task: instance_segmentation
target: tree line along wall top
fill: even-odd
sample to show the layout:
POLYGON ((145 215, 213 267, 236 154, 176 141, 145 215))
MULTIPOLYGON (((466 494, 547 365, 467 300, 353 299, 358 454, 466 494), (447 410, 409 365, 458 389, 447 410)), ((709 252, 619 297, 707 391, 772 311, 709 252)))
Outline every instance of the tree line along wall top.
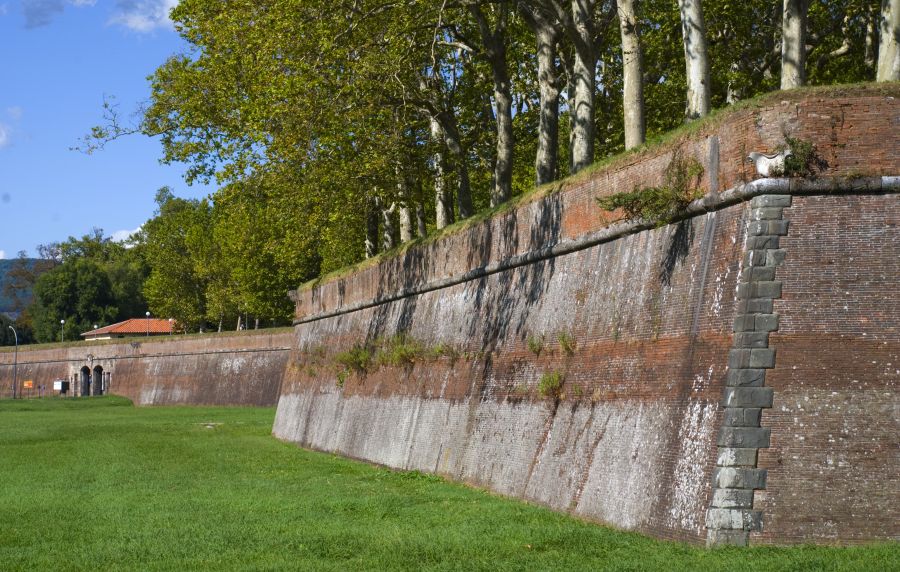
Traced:
POLYGON ((870 176, 896 175, 900 170, 900 104, 900 87, 893 84, 852 88, 774 93, 742 108, 726 111, 666 143, 617 158, 608 166, 592 170, 543 189, 506 211, 433 239, 414 244, 398 253, 304 286, 293 292, 298 323, 424 288, 431 283, 465 278, 467 274, 503 261, 581 238, 608 227, 614 219, 597 206, 595 198, 660 184, 675 153, 695 159, 704 167, 700 186, 708 198, 758 177, 746 157, 752 151, 770 152, 785 144, 785 135, 813 143, 819 156, 829 163, 822 176, 855 178, 870 176))

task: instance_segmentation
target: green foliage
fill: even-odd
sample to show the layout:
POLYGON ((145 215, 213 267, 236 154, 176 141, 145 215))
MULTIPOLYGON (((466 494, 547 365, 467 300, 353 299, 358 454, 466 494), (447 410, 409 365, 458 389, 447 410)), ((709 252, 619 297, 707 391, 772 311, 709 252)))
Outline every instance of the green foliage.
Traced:
POLYGON ((362 374, 367 373, 372 364, 373 356, 373 352, 370 347, 363 345, 357 345, 349 350, 337 353, 334 357, 335 362, 354 372, 362 374))
POLYGON ((621 209, 625 220, 655 222, 661 225, 669 222, 686 208, 690 202, 703 196, 702 190, 698 188, 704 169, 695 158, 684 158, 676 151, 664 174, 664 184, 658 187, 636 188, 630 192, 622 192, 604 197, 597 197, 596 201, 601 208, 609 212, 621 209))
POLYGON ((791 177, 798 177, 807 178, 814 177, 817 171, 821 171, 828 168, 828 162, 818 154, 814 144, 810 141, 791 137, 786 135, 785 138, 787 147, 792 153, 785 158, 784 165, 784 176, 791 177))
POLYGON ((346 380, 348 376, 348 372, 345 368, 337 372, 336 377, 336 386, 339 388, 343 388, 345 384, 346 380))
POLYGON ((576 348, 576 341, 573 335, 564 331, 557 332, 557 340, 561 349, 565 355, 570 356, 574 355, 576 348))
POLYGON ((410 366, 425 356, 426 351, 421 343, 406 334, 398 334, 382 341, 379 345, 376 355, 375 363, 380 366, 390 366, 395 367, 406 366, 410 366))
POLYGON ((551 372, 546 372, 541 376, 538 387, 539 394, 544 397, 559 397, 561 388, 564 381, 564 376, 558 371, 553 371, 551 372))
POLYGON ((540 356, 543 349, 544 341, 543 335, 539 336, 529 336, 526 341, 527 346, 529 350, 536 356, 540 356))
POLYGON ((430 357, 434 359, 438 359, 444 357, 448 359, 451 363, 455 363, 461 356, 460 351, 453 345, 445 343, 440 343, 431 348, 430 352, 428 352, 430 357))

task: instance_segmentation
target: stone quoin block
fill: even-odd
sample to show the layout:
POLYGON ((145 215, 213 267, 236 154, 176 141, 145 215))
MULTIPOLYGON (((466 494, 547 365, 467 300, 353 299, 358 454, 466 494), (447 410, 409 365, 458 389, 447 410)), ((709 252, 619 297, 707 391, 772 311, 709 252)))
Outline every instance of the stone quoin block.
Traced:
POLYGON ((734 334, 734 346, 741 348, 768 348, 769 336, 767 332, 743 332, 734 334))
POLYGON ((711 506, 715 508, 752 508, 754 495, 753 490, 741 489, 714 489, 711 506))
POLYGON ((759 267, 754 267, 750 269, 750 280, 763 282, 774 281, 775 277, 775 272, 776 270, 774 266, 763 266, 759 267))
POLYGON ((771 429, 758 427, 737 427, 723 426, 720 431, 717 443, 718 446, 726 447, 749 448, 768 448, 770 443, 771 429))
POLYGON ((735 387, 756 387, 763 386, 765 382, 766 369, 755 369, 743 368, 729 370, 726 380, 726 386, 735 387))
POLYGON ((749 543, 749 532, 743 530, 717 529, 709 529, 707 539, 707 546, 712 547, 722 547, 727 546, 746 547, 749 543))
POLYGON ((780 207, 782 208, 791 206, 792 202, 792 195, 761 195, 751 199, 751 207, 754 208, 780 207))
POLYGON ((763 236, 755 236, 747 238, 747 249, 775 249, 780 247, 780 236, 761 235, 763 236))
POLYGON ((721 467, 755 467, 757 463, 758 448, 741 448, 723 447, 719 449, 716 464, 721 467))
POLYGON ((773 400, 774 390, 768 387, 726 387, 724 393, 722 404, 727 407, 771 408, 773 400))
POLYGON ((779 314, 755 314, 755 330, 761 332, 770 332, 778 330, 779 322, 779 314))
MULTIPOLYGON (((760 426, 761 408, 726 408, 723 423, 729 427, 748 427, 757 428, 760 426)), ((758 447, 762 447, 759 445, 751 445, 743 443, 727 443, 720 446, 758 447)))
POLYGON ((777 249, 767 250, 767 257, 766 266, 773 266, 777 267, 782 265, 785 259, 786 253, 786 249, 777 249))
POLYGON ((713 485, 718 488, 747 489, 757 490, 758 489, 765 489, 767 474, 766 469, 730 467, 718 467, 714 470, 713 485))
POLYGON ((752 314, 740 314, 735 317, 733 329, 734 333, 753 331, 755 331, 756 315, 752 314))
POLYGON ((749 368, 751 349, 731 349, 729 352, 729 356, 728 365, 729 369, 734 369, 749 368))
POLYGON ((731 508, 712 508, 707 511, 706 525, 709 529, 728 530, 740 530, 753 531, 760 530, 762 520, 760 511, 731 508))
POLYGON ((773 312, 774 306, 772 299, 738 299, 736 303, 735 310, 738 314, 759 314, 757 313, 770 314, 773 312))
POLYGON ((745 255, 744 260, 745 267, 764 266, 766 263, 768 250, 748 250, 745 255))
POLYGON ((751 213, 751 220, 778 220, 782 219, 782 208, 774 207, 765 207, 761 208, 754 208, 751 213))
POLYGON ((764 233, 766 234, 784 236, 788 234, 789 225, 789 221, 783 220, 770 220, 764 222, 767 222, 767 228, 768 232, 764 233))
POLYGON ((775 367, 775 350, 770 348, 768 349, 754 349, 750 350, 749 362, 747 367, 754 368, 763 368, 770 369, 775 367))
POLYGON ((780 298, 782 295, 782 283, 779 281, 762 281, 753 283, 754 287, 752 291, 756 294, 754 297, 765 298, 780 298))
POLYGON ((725 385, 729 387, 761 387, 766 384, 766 370, 762 369, 756 369, 742 368, 729 370, 725 380, 725 385))

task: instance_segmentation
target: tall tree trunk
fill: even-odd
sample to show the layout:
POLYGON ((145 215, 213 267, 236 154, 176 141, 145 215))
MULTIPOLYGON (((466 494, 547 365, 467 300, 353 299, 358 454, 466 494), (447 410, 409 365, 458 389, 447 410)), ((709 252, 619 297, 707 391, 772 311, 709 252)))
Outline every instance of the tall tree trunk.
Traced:
POLYGON ((509 10, 509 3, 502 2, 497 6, 498 20, 496 28, 492 29, 486 17, 479 6, 470 6, 470 11, 478 24, 487 59, 491 67, 494 91, 496 126, 496 143, 497 153, 494 169, 494 184, 491 194, 491 206, 496 206, 508 200, 511 195, 514 143, 512 119, 512 99, 510 82, 506 59, 506 29, 509 10))
POLYGON ((389 207, 384 207, 384 201, 379 199, 382 227, 382 251, 387 251, 393 249, 396 245, 397 226, 395 220, 395 213, 397 209, 397 203, 392 201, 389 207))
POLYGON ((537 150, 535 160, 535 184, 539 186, 558 179, 559 96, 560 92, 558 83, 559 79, 556 62, 557 50, 561 32, 543 12, 541 8, 522 3, 520 7, 527 23, 535 34, 537 62, 537 76, 539 88, 539 116, 537 150))
POLYGON ((411 206, 413 202, 410 195, 408 182, 402 169, 399 165, 394 168, 397 179, 399 206, 399 222, 400 242, 404 243, 412 240, 412 211, 411 206))
POLYGON ((594 160, 595 134, 594 116, 595 111, 596 69, 596 54, 593 35, 593 14, 594 0, 572 0, 572 20, 577 41, 573 66, 574 94, 574 109, 570 109, 573 118, 572 155, 572 175, 590 165, 594 160))
POLYGON ((682 26, 686 71, 687 89, 686 118, 690 120, 707 115, 710 109, 710 69, 707 45, 705 24, 700 0, 678 0, 680 11, 682 26))
POLYGON ((784 0, 783 5, 782 34, 782 54, 781 89, 785 90, 797 88, 804 85, 806 76, 805 70, 806 58, 806 27, 808 0, 784 0))
POLYGON ((366 225, 365 248, 365 258, 372 258, 378 254, 378 246, 379 216, 376 198, 370 197, 367 202, 366 225))
POLYGON ((880 24, 880 38, 876 76, 876 81, 883 82, 900 80, 900 0, 882 0, 880 24))
MULTIPOLYGON (((434 185, 435 189, 436 227, 439 230, 453 223, 453 208, 451 199, 446 183, 446 177, 447 169, 445 156, 442 152, 436 151, 433 158, 435 175, 434 185)), ((431 118, 430 124, 432 139, 437 143, 439 148, 444 145, 446 140, 443 129, 440 123, 436 118, 431 118)))
POLYGON ((621 35, 623 59, 623 95, 625 146, 626 150, 639 146, 645 142, 645 120, 643 94, 643 75, 642 52, 640 37, 634 4, 636 0, 617 0, 621 35))
POLYGON ((418 238, 425 238, 427 235, 427 228, 425 214, 425 210, 424 206, 421 201, 418 201, 416 205, 416 212, 417 234, 418 238))
MULTIPOLYGON (((467 157, 463 147, 455 116, 452 111, 442 111, 437 117, 445 145, 450 152, 454 159, 458 179, 457 198, 460 219, 467 218, 474 214, 474 210, 471 197, 471 190, 467 157)), ((450 222, 453 222, 451 213, 450 222)), ((450 209, 452 214, 452 205, 450 209)))
POLYGON ((876 48, 878 41, 878 26, 880 18, 880 14, 878 10, 873 7, 866 19, 866 27, 864 53, 864 64, 867 68, 876 69, 876 48))

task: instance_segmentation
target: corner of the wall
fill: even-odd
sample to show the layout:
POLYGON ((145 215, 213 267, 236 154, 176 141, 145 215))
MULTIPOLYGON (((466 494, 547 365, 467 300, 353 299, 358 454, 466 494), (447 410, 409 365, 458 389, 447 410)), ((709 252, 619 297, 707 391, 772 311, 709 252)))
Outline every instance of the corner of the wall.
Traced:
POLYGON ((773 407, 773 389, 765 386, 766 372, 775 366, 775 350, 769 343, 769 334, 779 328, 779 315, 774 312, 774 300, 781 297, 782 282, 776 280, 776 270, 783 262, 786 253, 779 242, 787 234, 788 222, 783 217, 783 209, 791 206, 792 196, 788 194, 759 195, 752 199, 746 245, 737 288, 737 299, 732 348, 729 353, 727 378, 722 403, 724 414, 717 441, 718 453, 712 481, 712 494, 706 519, 707 533, 707 546, 748 545, 751 533, 762 530, 763 514, 754 508, 754 491, 766 489, 767 470, 758 468, 758 450, 770 446, 770 429, 760 425, 762 409, 773 407))

